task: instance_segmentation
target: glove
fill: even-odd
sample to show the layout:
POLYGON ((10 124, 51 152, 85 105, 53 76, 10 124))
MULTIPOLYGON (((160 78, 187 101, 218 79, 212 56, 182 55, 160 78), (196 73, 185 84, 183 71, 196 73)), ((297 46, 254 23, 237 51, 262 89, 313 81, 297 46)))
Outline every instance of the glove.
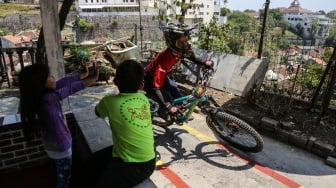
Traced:
POLYGON ((204 62, 204 67, 207 69, 213 69, 214 62, 212 60, 208 60, 204 62))
POLYGON ((168 102, 164 104, 167 106, 166 107, 170 113, 176 113, 177 111, 177 107, 173 106, 168 102))

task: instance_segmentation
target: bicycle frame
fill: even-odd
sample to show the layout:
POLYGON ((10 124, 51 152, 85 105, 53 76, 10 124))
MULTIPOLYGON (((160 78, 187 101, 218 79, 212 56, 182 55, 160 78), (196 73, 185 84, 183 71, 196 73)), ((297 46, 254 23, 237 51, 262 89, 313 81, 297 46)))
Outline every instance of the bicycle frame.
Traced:
MULTIPOLYGON (((171 115, 173 121, 170 123, 174 122, 178 124, 182 124, 188 121, 197 105, 209 101, 215 106, 215 108, 220 107, 217 103, 212 97, 212 96, 206 93, 207 89, 207 85, 209 81, 209 79, 212 75, 213 74, 213 70, 208 70, 204 69, 202 73, 205 73, 201 78, 198 83, 194 88, 192 92, 192 94, 175 99, 172 101, 172 105, 176 107, 177 107, 178 111, 176 113, 172 114, 171 115)), ((155 114, 158 108, 158 103, 152 100, 151 102, 152 106, 156 106, 152 108, 152 114, 155 114)), ((205 104, 201 104, 200 108, 201 108, 203 113, 209 114, 210 110, 205 107, 205 104)))
POLYGON ((204 102, 208 100, 205 95, 200 98, 197 98, 191 95, 187 95, 189 96, 185 96, 175 99, 172 103, 173 105, 178 107, 178 111, 176 115, 176 121, 179 123, 187 122, 189 119, 196 106, 201 102, 204 102))
MULTIPOLYGON (((176 124, 181 125, 189 120, 196 106, 200 104, 201 111, 206 114, 206 123, 213 133, 220 139, 241 150, 251 152, 260 152, 264 146, 264 141, 258 132, 250 125, 232 113, 226 112, 224 108, 218 104, 207 90, 208 83, 213 74, 213 69, 202 69, 200 79, 190 95, 184 96, 171 101, 173 106, 177 107, 177 112, 170 115, 169 120, 164 121, 152 119, 153 124, 164 127, 171 125, 175 122, 176 124)), ((151 99, 151 108, 156 106, 158 111, 159 104, 151 99)), ((153 118, 160 117, 155 115, 155 111, 152 111, 153 118)))

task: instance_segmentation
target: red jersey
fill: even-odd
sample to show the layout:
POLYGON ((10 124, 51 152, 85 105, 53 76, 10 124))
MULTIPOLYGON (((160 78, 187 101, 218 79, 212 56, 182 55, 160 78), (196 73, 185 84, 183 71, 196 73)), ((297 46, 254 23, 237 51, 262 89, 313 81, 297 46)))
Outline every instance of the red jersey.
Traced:
POLYGON ((163 86, 165 78, 175 64, 182 58, 181 56, 177 56, 173 54, 171 49, 167 48, 161 52, 155 57, 153 61, 146 66, 145 69, 146 74, 148 74, 153 77, 153 85, 155 88, 159 88, 163 86))

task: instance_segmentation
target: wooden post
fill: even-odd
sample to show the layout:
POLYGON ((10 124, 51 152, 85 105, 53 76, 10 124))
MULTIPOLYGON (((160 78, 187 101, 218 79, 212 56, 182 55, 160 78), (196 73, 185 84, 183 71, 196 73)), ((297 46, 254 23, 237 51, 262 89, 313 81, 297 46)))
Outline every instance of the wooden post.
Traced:
POLYGON ((61 40, 60 22, 59 19, 57 1, 48 1, 42 0, 44 1, 39 1, 40 5, 41 18, 43 27, 43 33, 45 41, 45 45, 47 57, 48 65, 49 65, 51 74, 57 79, 58 79, 64 76, 64 59, 62 51, 61 40))

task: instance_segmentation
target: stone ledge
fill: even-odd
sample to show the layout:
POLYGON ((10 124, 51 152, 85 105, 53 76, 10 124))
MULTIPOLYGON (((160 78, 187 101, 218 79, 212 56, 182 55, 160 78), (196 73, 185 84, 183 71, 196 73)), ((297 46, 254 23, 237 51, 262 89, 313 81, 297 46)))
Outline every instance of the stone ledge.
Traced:
POLYGON ((271 118, 265 117, 264 116, 261 120, 260 124, 261 124, 260 128, 263 129, 267 130, 265 131, 275 132, 280 122, 271 118))
POLYGON ((326 159, 325 163, 326 161, 326 165, 327 163, 328 165, 333 167, 336 168, 336 158, 331 156, 330 156, 326 159))
MULTIPOLYGON (((94 112, 94 106, 90 106, 90 107, 80 109, 73 112, 73 114, 76 120, 80 130, 88 147, 89 151, 89 155, 99 150, 109 146, 113 144, 112 137, 112 133, 108 123, 103 119, 96 116, 94 112)), ((157 187, 153 182, 152 180, 148 178, 133 188, 155 188, 157 187)))
POLYGON ((94 108, 95 107, 91 106, 87 108, 83 108, 79 110, 76 110, 73 114, 78 124, 80 130, 83 135, 87 145, 88 145, 89 151, 91 154, 99 150, 109 146, 113 144, 112 137, 112 133, 107 122, 102 119, 98 117, 94 114, 94 108))
POLYGON ((336 166, 336 160, 334 156, 333 156, 336 152, 335 146, 328 144, 326 144, 322 143, 312 136, 308 138, 304 136, 299 136, 292 133, 288 131, 278 127, 280 124, 280 122, 271 118, 267 117, 263 117, 260 122, 262 126, 258 127, 262 129, 273 133, 272 135, 277 139, 286 143, 289 143, 293 145, 303 149, 323 158, 329 158, 329 163, 325 163, 334 167, 336 166))
MULTIPOLYGON (((310 152, 316 155, 325 159, 328 157, 331 161, 329 161, 328 165, 335 167, 333 162, 335 160, 336 163, 336 147, 332 145, 322 143, 319 141, 314 137, 307 138, 306 136, 302 136, 296 135, 287 130, 286 130, 280 127, 281 123, 278 121, 268 117, 263 117, 260 122, 260 125, 250 124, 250 125, 256 129, 260 129, 260 133, 261 132, 268 135, 273 137, 278 140, 292 145, 300 148, 310 152)), ((245 119, 239 116, 234 112, 228 110, 228 112, 241 118, 245 121, 249 123, 254 122, 251 120, 245 120, 246 118, 245 119)))

